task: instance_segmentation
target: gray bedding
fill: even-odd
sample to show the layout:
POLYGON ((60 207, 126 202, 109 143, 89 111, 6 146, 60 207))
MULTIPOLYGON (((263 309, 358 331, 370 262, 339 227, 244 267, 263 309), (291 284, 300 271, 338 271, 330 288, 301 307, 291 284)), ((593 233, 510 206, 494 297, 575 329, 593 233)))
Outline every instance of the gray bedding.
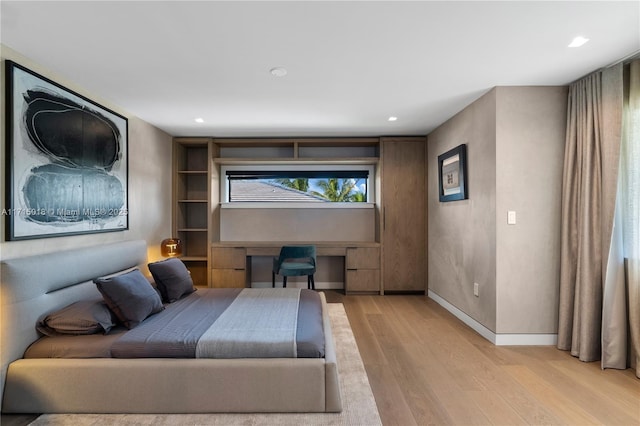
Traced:
POLYGON ((300 294, 300 290, 293 288, 273 288, 259 289, 244 289, 211 326, 207 331, 199 337, 196 349, 196 358, 297 358, 296 336, 300 294))
MULTIPOLYGON (((95 358, 111 356, 117 358, 194 358, 199 337, 206 332, 234 300, 242 289, 202 289, 176 302, 167 305, 165 310, 148 318, 134 329, 127 331, 117 328, 105 336, 101 335, 50 337, 43 337, 29 347, 25 354, 25 358, 95 358)), ((300 293, 296 334, 297 357, 308 358, 324 358, 324 334, 322 322, 322 308, 319 295, 314 291, 302 289, 300 293)))

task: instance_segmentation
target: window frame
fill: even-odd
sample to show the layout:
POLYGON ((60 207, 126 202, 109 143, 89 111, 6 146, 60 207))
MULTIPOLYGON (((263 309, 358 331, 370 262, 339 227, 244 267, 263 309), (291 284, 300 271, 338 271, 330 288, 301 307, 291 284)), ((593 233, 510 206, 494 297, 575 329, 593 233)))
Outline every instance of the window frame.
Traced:
POLYGON ((318 209, 327 208, 373 208, 375 204, 375 164, 344 164, 332 163, 329 164, 232 164, 220 166, 220 203, 222 208, 314 208, 318 209), (296 171, 302 169, 309 171, 368 171, 367 186, 367 202, 328 202, 324 203, 310 202, 255 202, 229 201, 229 181, 227 175, 227 171, 250 171, 257 172, 280 171, 296 171))

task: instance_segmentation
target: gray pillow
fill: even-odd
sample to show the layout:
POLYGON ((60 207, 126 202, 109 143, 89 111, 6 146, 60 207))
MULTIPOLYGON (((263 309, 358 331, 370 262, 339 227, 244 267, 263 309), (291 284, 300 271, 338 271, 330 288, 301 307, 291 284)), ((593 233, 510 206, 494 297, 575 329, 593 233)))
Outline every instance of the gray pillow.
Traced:
POLYGON ((43 334, 49 336, 54 336, 59 334, 76 335, 83 335, 101 333, 107 334, 115 324, 111 312, 105 303, 101 300, 83 300, 71 304, 59 310, 47 315, 44 319, 40 320, 36 326, 37 330, 43 334))
POLYGON ((110 277, 103 277, 95 279, 94 281, 104 300, 107 305, 127 328, 131 329, 135 327, 147 317, 164 309, 159 295, 150 283, 137 268, 127 273, 110 277))
POLYGON ((182 261, 176 257, 148 264, 149 269, 160 292, 165 302, 171 303, 190 293, 196 291, 190 273, 182 261))

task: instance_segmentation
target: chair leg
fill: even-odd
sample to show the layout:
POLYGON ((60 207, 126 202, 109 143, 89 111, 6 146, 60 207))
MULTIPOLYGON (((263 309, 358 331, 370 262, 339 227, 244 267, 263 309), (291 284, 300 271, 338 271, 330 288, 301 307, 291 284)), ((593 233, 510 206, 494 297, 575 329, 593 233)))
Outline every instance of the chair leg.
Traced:
POLYGON ((307 276, 308 280, 307 280, 308 282, 308 289, 311 289, 311 276, 309 275, 307 276))
POLYGON ((310 278, 311 285, 311 289, 315 290, 315 286, 314 275, 311 275, 310 278))
POLYGON ((287 276, 285 276, 287 275, 283 276, 283 288, 286 288, 287 282, 287 276))
POLYGON ((272 271, 272 288, 275 288, 275 272, 272 271))

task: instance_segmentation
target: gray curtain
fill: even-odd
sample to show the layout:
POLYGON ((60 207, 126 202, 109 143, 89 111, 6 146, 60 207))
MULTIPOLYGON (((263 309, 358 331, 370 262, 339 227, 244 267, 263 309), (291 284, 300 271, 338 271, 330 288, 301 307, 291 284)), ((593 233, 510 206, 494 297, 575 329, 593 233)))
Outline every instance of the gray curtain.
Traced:
POLYGON ((624 369, 630 366, 636 368, 636 376, 640 378, 640 363, 637 358, 640 353, 640 59, 625 67, 624 111, 619 180, 613 233, 604 290, 602 345, 602 367, 624 369))
POLYGON ((563 182, 562 207, 561 255, 558 342, 558 349, 568 350, 582 361, 593 361, 601 359, 601 346, 603 291, 614 217, 620 149, 623 96, 623 65, 613 67, 590 75, 571 85, 569 91, 563 182))
POLYGON ((622 185, 625 189, 625 196, 623 200, 624 207, 623 211, 625 256, 627 260, 626 276, 629 312, 629 359, 628 364, 636 370, 636 377, 640 378, 640 59, 630 63, 629 72, 629 82, 628 101, 625 106, 627 111, 625 123, 623 154, 625 160, 623 164, 624 178, 622 185))

